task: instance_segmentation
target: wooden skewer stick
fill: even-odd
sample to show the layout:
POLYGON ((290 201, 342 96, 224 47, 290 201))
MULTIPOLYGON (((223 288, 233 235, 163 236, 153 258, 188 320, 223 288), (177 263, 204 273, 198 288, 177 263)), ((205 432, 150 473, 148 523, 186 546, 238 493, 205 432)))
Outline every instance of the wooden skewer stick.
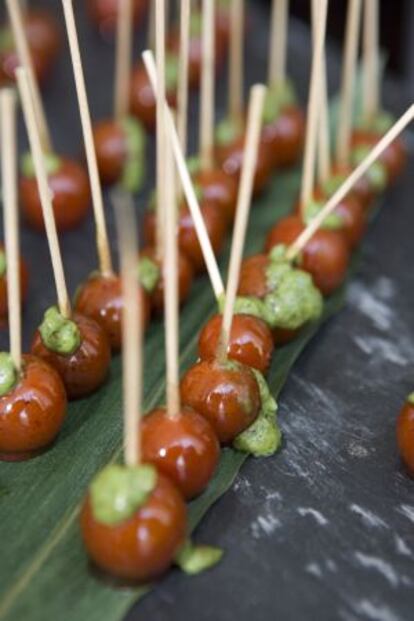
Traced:
POLYGON ((200 113, 200 151, 201 169, 208 170, 213 168, 214 158, 213 154, 214 146, 214 110, 215 90, 214 86, 215 76, 215 11, 214 0, 202 0, 202 67, 200 101, 201 102, 200 113))
POLYGON ((8 312, 10 336, 10 353, 16 370, 20 371, 21 367, 21 311, 20 288, 20 271, 19 248, 17 176, 16 112, 16 99, 14 89, 2 89, 0 93, 0 114, 1 126, 0 133, 2 137, 2 155, 1 159, 3 196, 5 244, 7 273, 8 312))
MULTIPOLYGON (((324 50, 321 69, 320 90, 320 105, 318 129, 318 155, 317 159, 318 167, 318 183, 323 187, 329 179, 331 175, 330 135, 329 132, 329 107, 327 83, 327 74, 325 48, 324 50)), ((319 4, 317 0, 312 0, 312 29, 314 42, 316 42, 316 34, 318 19, 319 4)))
POLYGON ((35 109, 36 121, 39 128, 42 148, 44 152, 49 153, 53 151, 52 141, 46 118, 39 87, 35 73, 32 59, 25 31, 22 5, 19 4, 19 0, 6 0, 8 13, 19 58, 21 65, 27 68, 33 100, 33 104, 35 109))
POLYGON ((256 166, 259 142, 262 125, 262 118, 266 89, 263 85, 254 85, 251 90, 249 105, 246 136, 244 151, 244 159, 239 189, 236 214, 230 260, 221 332, 217 354, 219 360, 224 361, 227 357, 227 351, 229 343, 234 307, 239 280, 241 264, 249 214, 253 191, 254 173, 256 166))
POLYGON ((109 241, 106 224, 102 192, 92 131, 92 125, 88 102, 85 82, 73 9, 73 0, 62 0, 72 63, 83 134, 84 143, 91 187, 96 233, 96 240, 100 272, 105 276, 110 276, 113 272, 109 241))
POLYGON ((272 4, 271 19, 269 54, 268 81, 269 86, 284 84, 286 80, 286 65, 287 43, 288 28, 289 0, 273 0, 272 4))
POLYGON ((177 121, 177 125, 181 148, 185 158, 187 154, 187 139, 188 105, 189 73, 189 59, 190 37, 190 0, 181 0, 180 5, 180 45, 179 72, 177 96, 177 106, 178 112, 177 121))
POLYGON ((304 160, 301 192, 300 201, 300 206, 302 213, 306 206, 312 198, 314 182, 316 153, 320 98, 320 88, 323 63, 323 57, 326 29, 327 7, 327 0, 319 0, 319 12, 316 36, 313 47, 311 78, 310 84, 309 95, 304 160))
MULTIPOLYGON (((175 183, 175 166, 171 143, 166 133, 166 176, 165 183, 169 189, 167 201, 165 208, 165 250, 163 267, 164 283, 165 326, 166 332, 166 361, 167 379, 166 384, 167 406, 167 415, 172 418, 176 417, 180 411, 179 368, 178 361, 179 357, 178 278, 178 271, 177 264, 178 260, 177 243, 177 217, 175 183)), ((165 129, 168 122, 165 114, 165 129)))
POLYGON ((363 161, 357 166, 344 182, 327 202, 323 209, 313 218, 311 222, 288 249, 287 256, 288 260, 293 260, 302 250, 314 234, 323 223, 326 217, 336 208, 339 203, 349 192, 370 167, 407 126, 414 118, 414 104, 412 104, 400 118, 373 148, 363 161))
POLYGON ((361 0, 349 0, 346 27, 344 59, 343 64, 340 97, 338 128, 336 147, 336 158, 340 167, 346 167, 350 164, 351 141, 353 114, 353 102, 355 78, 361 22, 361 0))
POLYGON ((115 64, 116 62, 115 75, 114 104, 114 116, 117 121, 121 121, 129 114, 129 91, 132 60, 132 0, 123 0, 119 5, 117 20, 116 53, 115 64))
POLYGON ((157 195, 156 218, 156 253, 158 260, 162 261, 164 250, 164 220, 163 211, 165 207, 166 197, 165 174, 165 161, 164 103, 166 97, 165 78, 165 37, 166 7, 165 0, 153 0, 155 3, 155 48, 157 72, 159 79, 159 89, 156 94, 156 186, 157 195))
POLYGON ((228 90, 229 99, 228 103, 229 107, 228 113, 230 118, 237 120, 241 118, 243 111, 243 72, 244 64, 243 60, 244 44, 244 0, 231 0, 230 11, 230 36, 229 59, 229 81, 228 90))
POLYGON ((364 23, 363 46, 364 63, 363 86, 363 114, 364 120, 369 121, 373 118, 378 111, 379 107, 379 11, 378 0, 365 0, 364 11, 364 23))
POLYGON ((16 72, 18 87, 23 109, 23 113, 27 130, 38 186, 43 215, 52 263, 60 313, 66 318, 71 317, 71 307, 67 289, 54 216, 51 193, 48 184, 48 180, 41 143, 39 130, 37 126, 32 96, 30 89, 30 80, 27 70, 19 67, 16 72))
POLYGON ((135 219, 131 195, 120 189, 112 191, 111 197, 115 209, 120 257, 123 304, 122 330, 123 384, 124 406, 123 404, 124 420, 123 432, 124 436, 124 461, 127 466, 135 466, 139 464, 141 451, 140 440, 140 429, 143 387, 143 331, 142 310, 139 300, 139 285, 136 272, 136 265, 138 253, 137 227, 135 219))
MULTIPOLYGON (((179 140, 172 113, 164 99, 164 104, 167 120, 167 131, 171 142, 174 155, 185 197, 195 225, 196 231, 216 299, 219 301, 224 293, 224 287, 218 266, 211 243, 205 225, 184 156, 181 149, 179 140)), ((142 56, 154 92, 158 91, 158 81, 156 67, 153 54, 147 49, 142 56)))

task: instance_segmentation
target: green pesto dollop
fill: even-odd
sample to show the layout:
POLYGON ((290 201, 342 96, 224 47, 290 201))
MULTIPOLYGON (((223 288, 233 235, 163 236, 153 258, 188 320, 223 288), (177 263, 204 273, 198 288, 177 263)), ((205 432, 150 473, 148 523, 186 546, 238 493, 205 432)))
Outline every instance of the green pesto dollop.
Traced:
POLYGON ((12 359, 9 353, 5 352, 0 352, 0 395, 1 397, 7 394, 14 387, 17 382, 18 374, 12 359))
POLYGON ((178 83, 179 69, 179 59, 177 55, 171 52, 166 55, 165 62, 165 86, 167 93, 175 90, 178 83))
POLYGON ((156 486, 157 478, 156 469, 150 465, 141 465, 134 467, 129 467, 117 464, 112 464, 107 466, 96 475, 91 484, 90 489, 91 506, 94 517, 97 521, 110 526, 117 524, 131 517, 145 503, 156 486))
POLYGON ((264 377, 259 371, 252 369, 259 387, 261 402, 261 409, 259 415, 252 425, 237 436, 233 443, 234 447, 239 450, 253 455, 256 457, 264 457, 272 455, 277 451, 281 443, 281 432, 277 422, 277 404, 274 398, 271 394, 267 383, 264 377))
POLYGON ((320 317, 323 307, 323 299, 320 291, 316 288, 310 275, 302 270, 284 264, 270 263, 265 274, 273 289, 263 298, 266 309, 267 323, 273 328, 277 327, 282 329, 295 330, 310 321, 314 321, 320 317))
POLYGON ((324 183, 323 187, 323 191, 325 195, 329 198, 336 192, 346 179, 346 175, 342 174, 335 174, 330 176, 328 180, 324 183))
POLYGON ((0 29, 0 52, 5 53, 14 50, 14 39, 12 31, 9 27, 4 27, 0 29))
POLYGON ((232 143, 240 136, 243 130, 243 125, 241 120, 229 118, 225 118, 219 122, 216 128, 215 134, 216 142, 219 146, 225 146, 232 143))
POLYGON ((297 100, 294 88, 292 82, 288 80, 281 83, 274 84, 267 89, 263 111, 263 121, 266 125, 276 120, 283 110, 287 107, 295 104, 297 100))
MULTIPOLYGON (((344 221, 341 215, 334 211, 329 214, 324 220, 321 227, 326 230, 340 230, 344 226, 344 221)), ((306 206, 304 210, 303 216, 305 224, 309 224, 318 214, 324 206, 324 205, 321 201, 311 200, 306 206)))
POLYGON ((414 406, 414 392, 413 392, 409 394, 406 399, 407 403, 414 406))
POLYGON ((79 347, 81 343, 81 337, 79 329, 75 322, 67 318, 63 317, 55 305, 46 311, 39 329, 42 341, 48 349, 62 355, 69 355, 75 352, 79 347))
POLYGON ((135 119, 131 117, 127 117, 120 122, 126 139, 127 153, 124 165, 123 172, 120 184, 126 191, 134 193, 138 191, 141 187, 144 179, 145 171, 145 150, 146 140, 145 133, 140 123, 135 119))
POLYGON ((145 256, 139 259, 138 268, 138 278, 141 285, 147 293, 151 294, 154 290, 159 280, 161 275, 161 271, 159 265, 154 261, 148 257, 145 256))
POLYGON ((189 575, 195 575, 209 569, 217 564, 221 559, 223 555, 223 550, 217 547, 202 545, 194 545, 189 539, 182 547, 176 556, 175 561, 182 571, 189 575))
POLYGON ((356 128, 370 131, 380 134, 385 134, 392 126, 396 118, 390 113, 384 110, 381 110, 375 114, 372 118, 364 119, 359 119, 356 124, 356 128))
POLYGON ((0 249, 0 277, 1 277, 5 276, 7 268, 6 255, 4 250, 2 249, 0 249))
POLYGON ((201 36, 202 34, 202 24, 203 22, 202 15, 201 11, 196 11, 191 15, 190 20, 190 36, 193 38, 197 38, 201 36))
POLYGON ((234 314, 244 314, 251 315, 257 318, 261 319, 267 323, 269 323, 269 318, 266 306, 264 301, 254 296, 237 296, 235 301, 234 310, 234 314))
POLYGON ((201 169, 201 160, 199 156, 198 155, 195 155, 188 157, 186 162, 189 173, 192 176, 197 174, 201 169))
MULTIPOLYGON (((24 177, 31 178, 35 178, 36 175, 34 163, 32 156, 30 152, 25 152, 21 158, 21 170, 24 177)), ((43 156, 47 174, 52 175, 58 172, 61 166, 61 159, 55 154, 45 154, 43 156)))
MULTIPOLYGON (((387 171, 382 161, 376 160, 370 167, 366 173, 365 173, 376 193, 381 193, 386 188, 388 181, 387 171)), ((354 166, 359 165, 371 151, 371 147, 367 145, 361 145, 353 149, 351 156, 352 162, 354 166)))

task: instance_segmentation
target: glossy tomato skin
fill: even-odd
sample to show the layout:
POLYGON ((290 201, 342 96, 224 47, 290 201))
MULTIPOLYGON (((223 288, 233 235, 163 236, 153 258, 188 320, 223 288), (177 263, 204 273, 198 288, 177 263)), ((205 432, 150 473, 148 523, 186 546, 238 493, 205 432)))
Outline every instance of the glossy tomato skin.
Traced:
POLYGON ((214 168, 216 169, 199 171, 194 177, 194 181, 202 190, 203 200, 209 203, 214 203, 219 207, 222 214, 231 222, 234 220, 235 213, 237 205, 238 185, 234 179, 228 175, 220 168, 214 168))
MULTIPOLYGON (((99 324, 105 332, 110 342, 111 347, 114 352, 119 351, 122 347, 122 310, 123 306, 122 291, 122 285, 120 277, 116 274, 105 276, 99 273, 94 273, 80 286, 77 292, 75 302, 75 310, 82 315, 90 318, 99 324)), ((150 304, 149 299, 145 291, 141 288, 139 299, 142 311, 142 316, 144 329, 148 326, 150 315, 150 304)))
MULTIPOLYGON (((139 119, 149 131, 154 131, 156 123, 156 102, 154 92, 150 84, 146 70, 142 63, 138 63, 132 71, 130 87, 130 105, 131 113, 139 119)), ((175 108, 177 102, 175 89, 167 90, 167 99, 171 107, 175 108)))
POLYGON ((183 404, 194 409, 209 420, 215 431, 221 444, 228 444, 240 433, 252 424, 259 414, 261 401, 257 382, 252 371, 247 366, 237 370, 226 368, 214 359, 200 361, 188 370, 181 382, 181 396, 183 404))
POLYGON ((272 154, 272 158, 273 166, 277 168, 291 167, 299 161, 303 151, 306 125, 304 112, 297 106, 289 106, 283 110, 279 116, 271 123, 266 124, 263 128, 262 135, 262 139, 267 145, 272 154))
POLYGON ((85 499, 81 513, 80 523, 83 542, 92 561, 102 570, 120 579, 140 583, 146 583, 162 575, 171 565, 175 556, 185 541, 187 527, 186 506, 182 496, 172 482, 163 475, 158 473, 156 486, 146 503, 133 514, 133 516, 116 525, 108 525, 98 522, 94 517, 89 494, 85 499))
POLYGON ((400 455, 403 462, 410 476, 414 478, 414 405, 408 401, 407 401, 401 410, 397 422, 397 442, 400 455))
MULTIPOLYGON (((178 223, 178 232, 179 248, 188 258, 193 268, 195 274, 202 273, 205 269, 204 259, 191 214, 186 207, 181 207, 179 212, 178 223)), ((213 203, 203 202, 200 206, 208 234, 210 238, 213 250, 217 256, 220 252, 223 245, 227 228, 227 220, 224 218, 216 204, 213 203)), ((147 211, 144 220, 144 235, 146 244, 152 246, 155 244, 155 230, 156 220, 154 211, 147 211)))
POLYGON ((96 123, 93 129, 93 135, 97 158, 100 177, 103 184, 111 185, 117 182, 122 176, 127 155, 127 143, 124 131, 120 124, 115 120, 106 120, 96 123))
MULTIPOLYGON (((192 264, 186 255, 179 251, 178 254, 178 292, 180 305, 186 301, 190 293, 194 275, 192 264)), ((156 286, 149 299, 152 310, 158 315, 164 313, 164 279, 160 264, 156 257, 156 250, 154 246, 147 246, 140 251, 140 256, 149 258, 160 266, 160 277, 156 286)))
POLYGON ((43 451, 54 441, 60 430, 66 414, 67 403, 65 389, 62 381, 56 370, 41 359, 31 355, 22 355, 22 375, 15 387, 8 393, 0 398, 0 460, 11 461, 19 461, 31 458, 43 451))
MULTIPOLYGON (((387 172, 388 184, 392 185, 402 173, 406 166, 407 160, 407 150, 401 136, 395 139, 385 150, 379 158, 385 167, 387 172)), ((352 133, 351 143, 353 147, 364 146, 373 147, 381 139, 381 135, 371 131, 357 129, 352 133)))
MULTIPOLYGON (((269 367, 274 348, 272 333, 266 323, 260 319, 246 314, 235 314, 233 317, 230 335, 228 353, 229 358, 265 373, 269 367)), ((222 315, 214 315, 205 325, 200 333, 198 345, 199 357, 203 360, 208 360, 216 356, 221 333, 222 321, 222 315)))
MULTIPOLYGON (((104 36, 111 35, 116 31, 116 27, 118 8, 121 0, 87 0, 87 10, 92 21, 96 24, 100 31, 104 36)), ((147 8, 148 0, 132 0, 133 22, 136 27, 141 22, 147 8)))
MULTIPOLYGON (((63 157, 58 171, 48 175, 49 187, 53 194, 53 206, 56 224, 58 231, 64 231, 73 229, 80 225, 88 213, 91 202, 91 197, 88 177, 84 168, 76 162, 63 157)), ((23 213, 28 224, 37 231, 44 231, 44 222, 36 178, 21 176, 20 181, 20 196, 23 213)))
POLYGON ((214 430, 208 420, 190 408, 183 408, 175 417, 169 417, 165 408, 157 408, 144 417, 142 421, 141 441, 143 458, 144 462, 152 464, 175 484, 187 501, 197 496, 206 488, 214 473, 218 463, 220 451, 220 446, 214 430))
MULTIPOLYGON (((7 282, 7 272, 4 276, 0 277, 0 321, 6 320, 8 315, 8 305, 7 282)), ((23 305, 27 298, 29 278, 27 265, 21 256, 20 259, 20 291, 21 301, 23 305)), ((4 251, 3 247, 0 243, 0 249, 4 251)))
POLYGON ((111 356, 109 340, 105 332, 97 322, 76 312, 72 318, 76 323, 81 333, 81 343, 78 349, 71 355, 61 355, 48 349, 44 344, 38 331, 36 331, 32 344, 31 350, 33 354, 40 357, 56 369, 63 381, 69 399, 75 399, 87 396, 99 388, 105 381, 109 371, 111 356))
MULTIPOLYGON (((245 138, 244 134, 235 140, 227 144, 216 146, 216 159, 224 172, 238 183, 240 178, 243 162, 243 157, 245 138)), ((273 171, 273 159, 272 152, 268 145, 262 139, 259 145, 254 182, 253 194, 256 196, 263 192, 270 180, 271 175, 273 171)))
MULTIPOLYGON (((315 286, 319 288, 323 295, 329 295, 342 284, 345 278, 349 262, 349 250, 343 233, 336 231, 319 229, 313 236, 301 252, 300 267, 312 275, 315 286)), ((270 231, 266 240, 266 251, 270 251, 272 247, 278 244, 291 245, 304 229, 301 217, 292 215, 281 219, 270 231)))

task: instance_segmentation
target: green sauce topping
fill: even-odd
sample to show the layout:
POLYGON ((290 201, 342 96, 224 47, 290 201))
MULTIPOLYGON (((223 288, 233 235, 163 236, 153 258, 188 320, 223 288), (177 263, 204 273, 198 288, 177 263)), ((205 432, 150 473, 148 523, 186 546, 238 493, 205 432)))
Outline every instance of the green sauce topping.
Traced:
MULTIPOLYGON (((339 230, 343 227, 344 223, 343 219, 340 214, 339 214, 334 211, 329 214, 324 220, 321 228, 328 230, 339 230)), ((318 214, 324 206, 323 202, 312 200, 306 205, 304 212, 304 220, 305 224, 309 224, 318 214)))
POLYGON ((236 140, 241 134, 243 130, 243 125, 241 120, 232 119, 230 118, 225 118, 217 124, 215 135, 217 144, 220 146, 224 146, 230 144, 236 140))
POLYGON ((107 466, 96 475, 90 486, 90 496, 93 515, 97 521, 110 526, 124 521, 131 517, 139 508, 143 506, 156 486, 157 478, 156 469, 150 465, 142 465, 134 467, 128 467, 117 464, 112 464, 107 466))
POLYGON ((386 111, 382 110, 377 113, 373 118, 367 119, 360 119, 355 126, 359 129, 370 131, 380 134, 384 134, 391 128, 394 123, 395 119, 393 115, 386 111))
POLYGON ((196 575, 216 565, 221 559, 223 555, 223 551, 217 547, 202 545, 194 545, 189 539, 178 553, 175 559, 176 564, 188 575, 196 575))
POLYGON ((266 94, 263 112, 263 121, 265 124, 269 124, 276 120, 284 109, 289 106, 295 104, 297 100, 294 88, 292 82, 287 79, 285 82, 273 85, 269 87, 266 94))
POLYGON ((141 187, 144 179, 145 171, 145 151, 146 139, 144 131, 141 124, 135 119, 131 117, 127 117, 121 122, 122 128, 126 138, 127 150, 127 154, 122 176, 120 183, 123 188, 127 191, 133 193, 137 192, 141 187))
POLYGON ((260 319, 261 319, 267 323, 269 323, 269 319, 266 306, 263 300, 253 296, 237 296, 235 301, 234 312, 236 314, 244 314, 251 315, 260 319))
POLYGON ((331 176, 326 182, 323 186, 323 191, 325 195, 329 198, 336 192, 346 179, 346 175, 342 174, 337 174, 331 176))
POLYGON ((406 400, 408 403, 414 406, 414 392, 413 392, 409 394, 406 400))
MULTIPOLYGON (((33 160, 32 156, 30 152, 26 152, 21 158, 21 170, 24 177, 31 178, 35 178, 36 174, 33 160)), ((61 159, 57 155, 53 154, 44 154, 44 162, 46 169, 47 175, 52 175, 58 172, 61 166, 61 159)))
POLYGON ((187 158, 187 167, 190 175, 193 176, 197 174, 200 171, 201 167, 201 161, 199 156, 198 155, 194 155, 187 158))
POLYGON ((0 277, 1 277, 5 276, 7 268, 6 255, 4 250, 0 249, 0 277))
POLYGON ((278 449, 281 443, 281 432, 277 422, 277 403, 271 394, 267 383, 264 377, 259 371, 252 369, 257 381, 259 388, 261 400, 261 410, 258 417, 250 427, 244 431, 234 440, 233 445, 236 449, 249 453, 257 457, 263 457, 273 455, 278 449))
POLYGON ((5 352, 0 352, 0 397, 5 395, 16 385, 18 377, 17 371, 15 367, 12 359, 9 353, 5 352))
MULTIPOLYGON (((376 160, 371 166, 365 174, 368 178, 376 193, 380 193, 386 188, 388 180, 386 168, 380 160, 376 160)), ((371 151, 371 147, 367 145, 362 145, 353 149, 351 157, 353 165, 356 166, 362 162, 371 151)))
POLYGON ((46 311, 41 326, 40 324, 39 331, 44 345, 50 350, 62 355, 71 355, 78 349, 81 343, 81 337, 79 329, 75 322, 62 316, 55 305, 46 311))
POLYGON ((202 14, 200 11, 196 11, 191 15, 190 20, 190 34, 191 38, 197 38, 201 36, 202 34, 202 14))
POLYGON ((3 53, 15 50, 14 49, 14 39, 13 34, 11 29, 7 27, 0 28, 0 52, 3 53))
POLYGON ((147 293, 151 294, 154 290, 160 278, 161 274, 160 268, 157 263, 148 257, 144 257, 140 258, 138 265, 138 278, 141 285, 147 293))
POLYGON ((165 60, 165 87, 167 93, 176 89, 178 83, 179 69, 179 59, 177 55, 172 53, 167 53, 165 60))

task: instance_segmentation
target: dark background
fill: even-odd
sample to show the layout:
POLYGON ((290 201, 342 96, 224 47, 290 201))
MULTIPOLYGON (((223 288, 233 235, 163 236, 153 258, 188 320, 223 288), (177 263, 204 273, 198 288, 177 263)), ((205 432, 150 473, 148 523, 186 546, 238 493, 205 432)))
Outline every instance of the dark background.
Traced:
MULTIPOLYGON (((396 415, 405 395, 414 387, 414 274, 412 269, 414 217, 412 202, 414 162, 411 157, 408 169, 397 188, 386 195, 381 215, 374 223, 363 246, 361 267, 350 288, 346 308, 324 327, 297 363, 280 398, 280 420, 284 435, 283 450, 273 459, 247 461, 233 488, 207 516, 197 531, 197 540, 221 546, 226 552, 222 563, 213 571, 191 579, 174 570, 128 614, 127 621, 239 620, 328 621, 412 621, 414 615, 414 484, 401 470, 395 446, 394 428, 396 415)), ((384 105, 399 114, 411 100, 410 27, 414 2, 384 2, 383 37, 389 48, 392 72, 384 84, 384 105)), ((44 93, 57 150, 77 155, 83 150, 69 58, 65 41, 57 72, 44 93)), ((102 41, 86 20, 83 1, 75 0, 83 58, 94 119, 110 114, 113 46, 102 41)), ((31 266, 30 304, 23 318, 26 345, 45 308, 55 301, 45 239, 24 229, 22 236, 23 251, 31 266)), ((61 243, 71 293, 96 263, 91 218, 77 232, 62 236, 61 243)), ((246 86, 266 76, 268 10, 265 2, 249 2, 251 25, 246 44, 246 86)), ((294 19, 291 24, 289 44, 289 69, 304 103, 306 97, 309 67, 309 32, 303 21, 294 19)), ((328 53, 330 89, 334 94, 339 80, 339 37, 343 28, 342 0, 331 0, 328 53)), ((59 0, 33 0, 33 4, 52 7, 62 22, 59 0)), ((292 0, 294 15, 303 15, 309 3, 292 0)), ((225 88, 218 88, 218 114, 223 112, 225 88)), ((142 212, 148 196, 143 192, 137 199, 137 209, 142 212)), ((193 99, 191 116, 195 127, 197 100, 193 99)), ((136 37, 137 49, 143 45, 143 31, 136 37)), ((108 206, 109 226, 114 238, 111 211, 108 206)), ((7 346, 6 334, 2 334, 2 347, 7 346)), ((147 190, 154 184, 149 174, 147 190)))

